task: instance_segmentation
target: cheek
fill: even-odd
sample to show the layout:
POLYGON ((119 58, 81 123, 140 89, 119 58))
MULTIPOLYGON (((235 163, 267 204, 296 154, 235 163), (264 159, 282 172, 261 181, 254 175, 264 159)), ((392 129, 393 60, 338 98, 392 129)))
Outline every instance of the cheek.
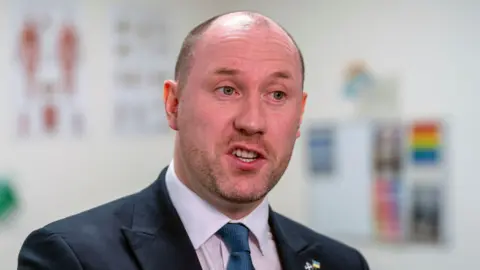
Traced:
POLYGON ((297 119, 293 119, 283 118, 283 121, 276 121, 271 123, 269 131, 270 135, 271 143, 274 147, 279 147, 282 149, 289 148, 293 145, 295 141, 298 128, 299 121, 297 119))
POLYGON ((223 140, 220 139, 225 135, 225 130, 228 125, 230 117, 227 111, 223 108, 216 106, 210 101, 205 101, 199 98, 194 102, 185 102, 183 110, 179 116, 180 126, 183 130, 183 133, 197 141, 197 144, 203 144, 207 147, 208 145, 212 147, 223 140))
POLYGON ((183 133, 190 137, 194 137, 198 134, 202 133, 206 130, 208 130, 208 123, 209 125, 208 117, 206 117, 205 111, 203 108, 199 108, 196 104, 188 103, 183 104, 185 107, 179 115, 179 124, 183 133))

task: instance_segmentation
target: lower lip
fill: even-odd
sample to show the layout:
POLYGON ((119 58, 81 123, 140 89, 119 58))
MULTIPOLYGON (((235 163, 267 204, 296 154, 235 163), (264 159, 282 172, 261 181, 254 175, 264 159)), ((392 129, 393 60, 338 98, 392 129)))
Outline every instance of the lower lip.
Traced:
POLYGON ((227 155, 230 163, 234 168, 239 170, 246 171, 253 171, 258 170, 266 163, 266 159, 262 158, 258 158, 253 161, 249 162, 242 161, 242 160, 235 156, 230 154, 231 155, 227 155))

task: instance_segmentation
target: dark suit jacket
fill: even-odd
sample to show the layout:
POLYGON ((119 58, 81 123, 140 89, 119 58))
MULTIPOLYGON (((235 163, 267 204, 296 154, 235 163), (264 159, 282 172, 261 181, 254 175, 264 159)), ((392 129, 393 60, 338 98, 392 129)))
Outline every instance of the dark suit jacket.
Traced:
MULTIPOLYGON (((157 180, 152 185, 137 193, 114 201, 87 211, 50 224, 31 233, 24 242, 19 254, 18 269, 25 270, 158 270, 200 270, 201 268, 194 249, 165 188, 165 168, 157 180)), ((306 263, 315 260, 321 263, 321 270, 367 270, 368 266, 362 255, 356 250, 336 241, 321 235, 271 210, 269 220, 284 270, 305 269, 306 263)))

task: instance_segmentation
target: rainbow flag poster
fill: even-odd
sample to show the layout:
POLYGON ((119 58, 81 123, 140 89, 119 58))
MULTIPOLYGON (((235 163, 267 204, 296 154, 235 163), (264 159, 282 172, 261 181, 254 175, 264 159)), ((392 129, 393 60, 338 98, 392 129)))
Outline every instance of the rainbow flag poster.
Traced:
POLYGON ((418 122, 413 124, 410 131, 410 146, 411 160, 414 165, 423 166, 432 166, 440 164, 442 143, 441 139, 441 124, 438 122, 432 122, 418 122))

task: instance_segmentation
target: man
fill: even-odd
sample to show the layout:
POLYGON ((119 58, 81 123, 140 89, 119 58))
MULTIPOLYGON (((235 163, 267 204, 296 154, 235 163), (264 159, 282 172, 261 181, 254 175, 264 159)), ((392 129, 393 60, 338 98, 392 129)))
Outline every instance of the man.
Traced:
POLYGON ((235 12, 212 18, 193 29, 185 40, 177 61, 174 81, 166 81, 164 85, 164 99, 169 126, 177 132, 173 161, 151 186, 140 192, 43 227, 28 236, 19 254, 19 269, 90 270, 221 269, 293 269, 366 270, 368 266, 362 255, 354 249, 319 234, 275 212, 269 207, 266 196, 277 183, 287 168, 299 131, 307 95, 303 91, 304 69, 303 58, 293 39, 277 24, 265 16, 248 12, 235 12))

